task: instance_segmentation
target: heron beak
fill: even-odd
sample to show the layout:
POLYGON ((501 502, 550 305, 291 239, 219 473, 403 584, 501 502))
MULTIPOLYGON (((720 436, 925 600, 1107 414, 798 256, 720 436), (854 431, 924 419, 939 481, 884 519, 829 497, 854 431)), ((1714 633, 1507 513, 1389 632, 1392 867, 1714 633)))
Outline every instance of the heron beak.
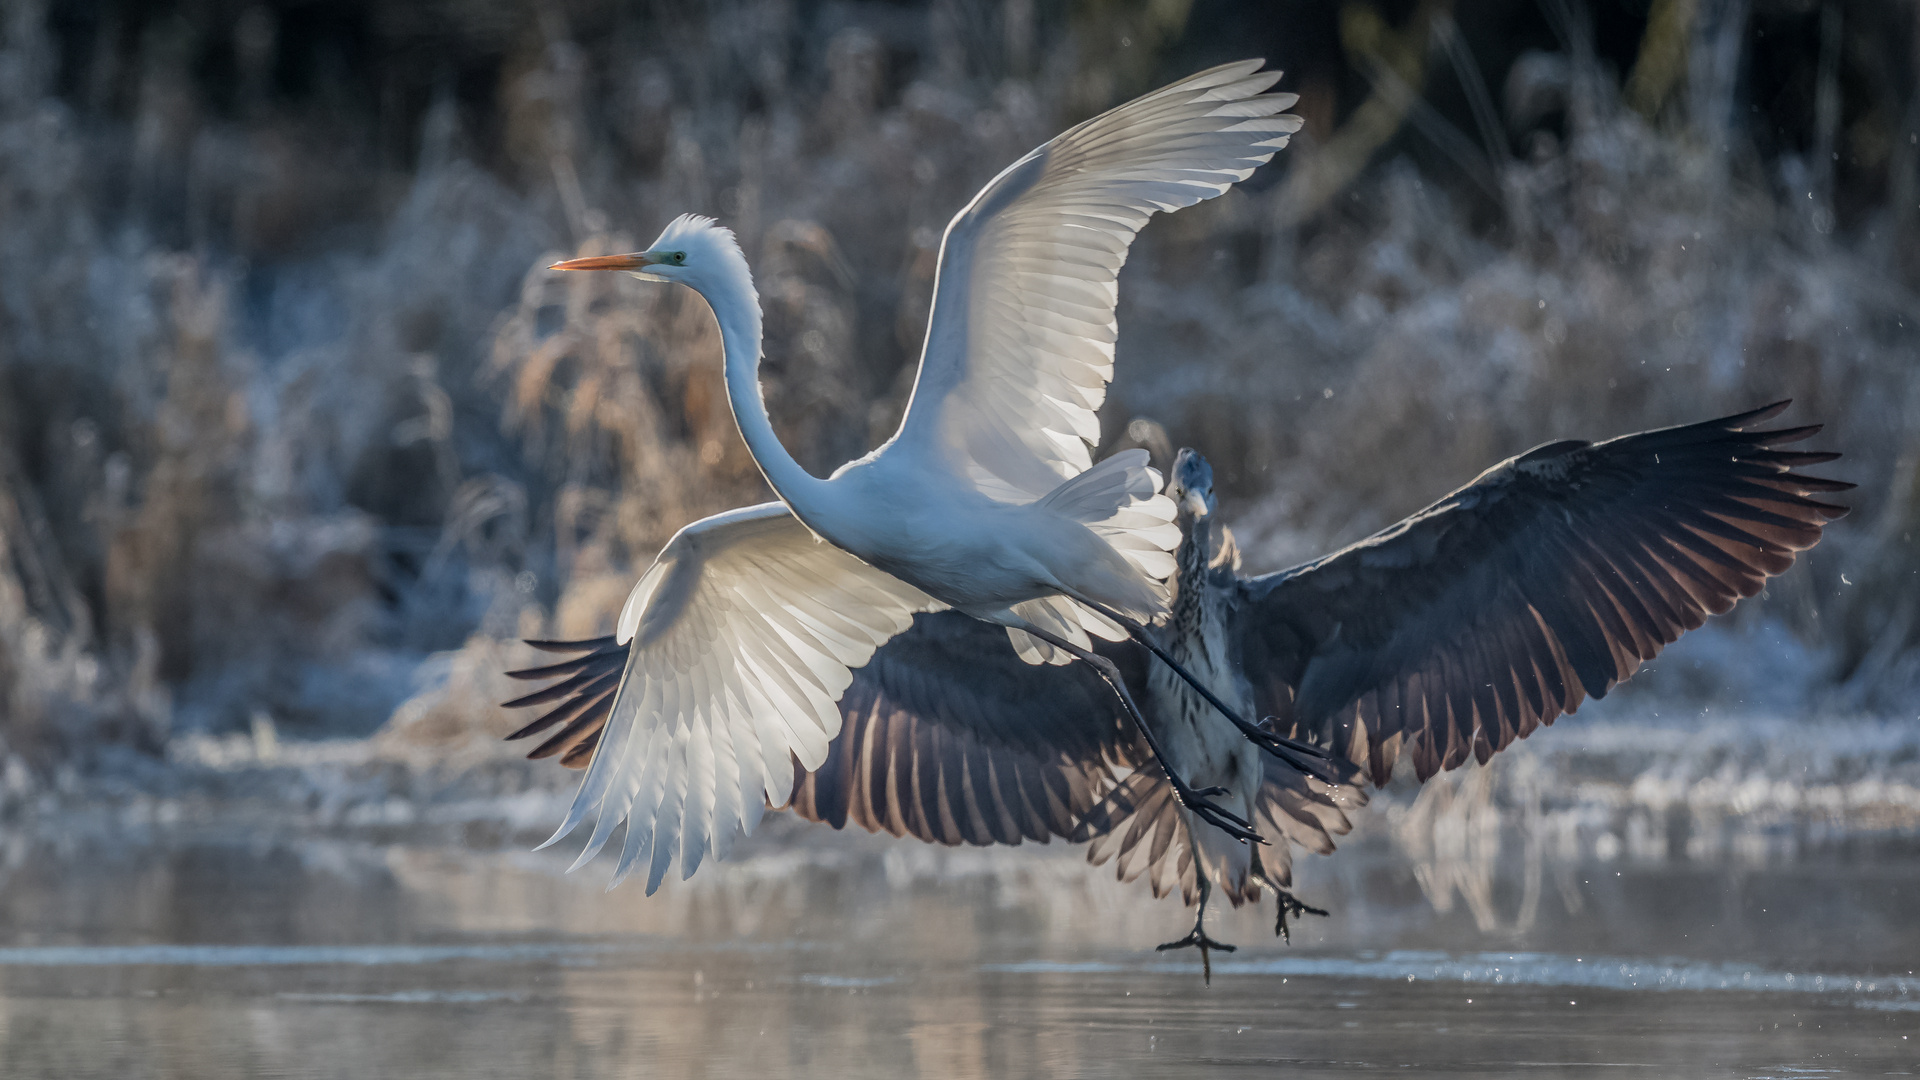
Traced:
POLYGON ((656 265, 656 261, 646 252, 590 257, 567 260, 550 265, 549 269, 567 271, 588 270, 637 271, 656 265))
POLYGON ((1180 506, 1191 518, 1198 519, 1206 517, 1209 512, 1205 499, 1198 491, 1187 489, 1180 500, 1180 506))

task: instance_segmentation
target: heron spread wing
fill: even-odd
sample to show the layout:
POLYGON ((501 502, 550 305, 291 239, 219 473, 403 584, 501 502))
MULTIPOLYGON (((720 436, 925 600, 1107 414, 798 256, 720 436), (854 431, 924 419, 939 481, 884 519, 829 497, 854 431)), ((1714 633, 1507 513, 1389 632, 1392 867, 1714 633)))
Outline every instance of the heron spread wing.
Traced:
MULTIPOLYGON (((1087 812, 1070 839, 1091 842, 1088 860, 1097 866, 1114 860, 1118 879, 1128 883, 1145 874, 1156 899, 1178 889, 1188 905, 1198 900, 1195 822, 1182 809, 1162 767, 1140 748, 1136 760, 1138 767, 1087 812)), ((1327 855, 1335 849, 1334 837, 1350 833, 1352 824, 1346 813, 1369 802, 1356 769, 1343 769, 1344 776, 1334 783, 1304 773, 1268 756, 1250 817, 1257 832, 1274 842, 1260 849, 1263 877, 1269 883, 1283 889, 1291 884, 1292 846, 1327 855)), ((1235 907, 1260 897, 1260 881, 1248 875, 1245 861, 1235 868, 1217 864, 1214 882, 1235 907)))
POLYGON ((999 627, 949 611, 919 616, 913 629, 891 640, 856 677, 840 704, 845 723, 821 767, 809 773, 796 769, 791 807, 800 817, 841 827, 851 821, 868 829, 950 845, 1014 844, 1072 835, 1083 817, 1116 782, 1115 766, 1130 761, 1136 736, 1115 697, 1084 664, 1056 670, 1032 667, 1012 654, 999 627))
POLYGON ((1419 779, 1490 755, 1625 679, 1679 635, 1761 589, 1767 577, 1783 572, 1846 509, 1808 496, 1854 486, 1791 471, 1839 456, 1773 449, 1812 436, 1818 427, 1748 431, 1786 408, 1782 403, 1724 419, 1631 435, 1599 443, 1554 442, 1504 462, 1431 508, 1314 564, 1242 582, 1235 615, 1241 659, 1263 711, 1369 767, 1375 783, 1385 783, 1399 753, 1411 752, 1419 779))
MULTIPOLYGON (((621 821, 628 826, 617 876, 646 861, 650 894, 676 855, 689 876, 710 849, 723 857, 737 825, 751 831, 768 799, 784 800, 791 782, 793 760, 809 769, 819 767, 842 721, 837 702, 859 667, 888 639, 908 628, 915 613, 940 606, 923 592, 818 539, 779 502, 712 516, 680 530, 638 584, 621 615, 613 647, 626 644, 628 653, 578 794, 554 841, 574 830, 590 813, 598 819, 580 864, 598 852, 621 821)), ((606 657, 589 656, 573 680, 592 678, 571 692, 605 689, 606 657)), ((598 709, 598 698, 584 697, 583 713, 598 709)))
POLYGON ((1302 121, 1281 113, 1297 95, 1264 93, 1280 76, 1249 60, 1204 71, 1080 124, 1015 162, 984 188, 951 222, 944 238, 926 347, 899 441, 948 462, 990 496, 1019 503, 1039 498, 1090 466, 1089 448, 1100 438, 1096 414, 1111 378, 1116 334, 1117 275, 1134 236, 1154 212, 1176 210, 1218 195, 1272 157, 1302 121))

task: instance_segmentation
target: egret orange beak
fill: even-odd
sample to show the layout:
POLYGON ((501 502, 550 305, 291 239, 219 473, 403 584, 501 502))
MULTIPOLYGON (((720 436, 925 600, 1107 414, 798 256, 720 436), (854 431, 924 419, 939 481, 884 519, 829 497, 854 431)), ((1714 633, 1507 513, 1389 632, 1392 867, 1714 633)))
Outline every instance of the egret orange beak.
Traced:
POLYGON ((560 262, 550 265, 549 269, 569 271, 582 270, 600 270, 631 271, 640 270, 656 264, 655 260, 646 253, 637 253, 580 258, 560 262))

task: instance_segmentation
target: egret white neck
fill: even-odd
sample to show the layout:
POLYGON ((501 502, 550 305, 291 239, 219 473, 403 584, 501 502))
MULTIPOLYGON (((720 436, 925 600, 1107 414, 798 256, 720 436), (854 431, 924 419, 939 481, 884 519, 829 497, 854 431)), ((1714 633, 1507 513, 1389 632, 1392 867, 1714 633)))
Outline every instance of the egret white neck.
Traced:
POLYGON ((807 472, 786 450, 771 425, 758 377, 762 353, 762 311, 750 273, 743 260, 734 271, 714 279, 688 283, 706 299, 719 325, 725 357, 725 380, 729 403, 740 431, 759 468, 775 491, 806 522, 826 495, 827 482, 807 472))

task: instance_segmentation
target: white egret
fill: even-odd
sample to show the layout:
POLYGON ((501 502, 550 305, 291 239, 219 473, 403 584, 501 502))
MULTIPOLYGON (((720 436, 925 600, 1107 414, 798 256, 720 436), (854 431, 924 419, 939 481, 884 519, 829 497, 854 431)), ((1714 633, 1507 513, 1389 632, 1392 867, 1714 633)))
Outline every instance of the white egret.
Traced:
MULTIPOLYGON (((1078 125, 1010 165, 955 216, 944 236, 920 373, 901 427, 883 446, 822 480, 802 469, 776 438, 760 393, 761 312, 750 272, 733 234, 706 218, 677 218, 646 252, 562 261, 557 270, 614 270, 690 286, 708 302, 721 329, 729 403, 748 447, 780 501, 713 516, 681 529, 636 586, 618 620, 616 640, 632 644, 598 750, 554 842, 597 814, 582 864, 628 823, 616 880, 644 861, 651 893, 676 855, 689 876, 709 851, 724 854, 737 828, 751 830, 766 800, 785 798, 792 760, 817 768, 841 722, 836 701, 877 647, 909 626, 915 613, 949 608, 1005 627, 1021 657, 1034 663, 1087 660, 1124 700, 1126 688, 1087 636, 1120 639, 1164 612, 1178 530, 1143 450, 1091 462, 1097 417, 1112 371, 1118 272, 1132 239, 1151 215, 1213 198, 1271 158, 1301 122, 1283 112, 1296 95, 1264 93, 1279 77, 1248 60, 1194 75, 1078 125)), ((1248 839, 1252 830, 1173 775, 1179 798, 1205 819, 1248 839)), ((1233 722, 1276 754, 1307 751, 1234 715, 1233 722)))
MULTIPOLYGON (((1818 427, 1749 430, 1783 410, 1785 402, 1732 417, 1593 443, 1555 442, 1503 462, 1423 512, 1321 560, 1262 577, 1242 577, 1231 536, 1217 521, 1210 466, 1196 452, 1181 450, 1167 486, 1182 534, 1169 614, 1150 628, 1162 645, 1242 708, 1284 717, 1284 729, 1335 751, 1347 766, 1333 783, 1263 758, 1182 681, 1118 648, 1111 651, 1159 737, 1165 763, 1194 782, 1225 789, 1220 799, 1276 843, 1270 850, 1233 843, 1180 807, 1159 765, 1090 671, 1039 672, 1011 656, 995 627, 952 613, 926 615, 877 651, 839 702, 845 723, 818 769, 795 768, 787 804, 805 818, 949 844, 1092 839, 1091 861, 1114 859, 1124 880, 1146 874, 1157 897, 1177 888, 1198 911, 1192 933, 1163 947, 1233 950, 1204 934, 1205 903, 1217 887, 1237 906, 1275 891, 1278 936, 1307 906, 1291 895, 1291 845, 1327 854, 1366 794, 1350 780, 1362 769, 1383 786, 1401 753, 1411 754, 1417 780, 1493 754, 1626 679, 1681 634, 1756 592, 1846 510, 1808 497, 1854 486, 1792 471, 1839 455, 1775 449, 1813 435, 1818 427)), ((628 647, 609 639, 536 645, 583 655, 517 677, 571 677, 513 704, 562 703, 508 738, 559 729, 531 754, 581 768, 593 757, 628 647)))

